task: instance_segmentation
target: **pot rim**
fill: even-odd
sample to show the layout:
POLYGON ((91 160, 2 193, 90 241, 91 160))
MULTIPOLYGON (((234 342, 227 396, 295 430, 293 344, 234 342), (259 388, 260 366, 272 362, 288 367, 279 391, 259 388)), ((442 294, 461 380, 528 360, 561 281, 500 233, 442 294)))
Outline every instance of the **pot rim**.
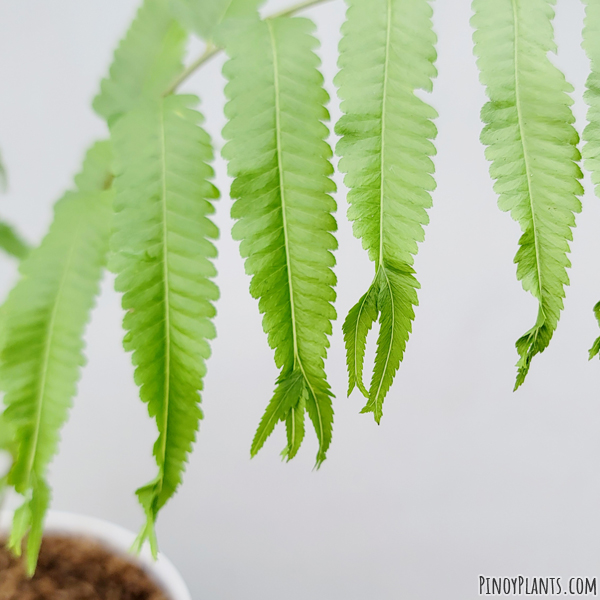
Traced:
MULTIPOLYGON (((182 577, 170 560, 160 552, 156 561, 153 559, 147 543, 137 557, 129 551, 136 537, 134 533, 125 528, 111 522, 98 518, 70 512, 50 510, 46 516, 45 525, 45 531, 53 533, 63 533, 73 535, 79 534, 94 538, 110 549, 129 558, 133 562, 138 564, 145 570, 159 583, 171 600, 192 600, 191 595, 182 577)), ((3 509, 0 513, 0 530, 7 530, 12 520, 13 511, 3 509)))

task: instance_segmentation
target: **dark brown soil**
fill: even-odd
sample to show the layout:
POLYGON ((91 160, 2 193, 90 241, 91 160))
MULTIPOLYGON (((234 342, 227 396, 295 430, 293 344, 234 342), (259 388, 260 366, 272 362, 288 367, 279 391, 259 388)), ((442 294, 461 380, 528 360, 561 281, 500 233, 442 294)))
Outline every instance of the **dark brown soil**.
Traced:
POLYGON ((36 573, 32 579, 28 579, 21 560, 16 559, 4 547, 4 543, 0 548, 0 600, 167 600, 166 596, 142 569, 128 561, 125 557, 113 553, 95 541, 82 538, 49 535, 44 538, 41 549, 36 573))

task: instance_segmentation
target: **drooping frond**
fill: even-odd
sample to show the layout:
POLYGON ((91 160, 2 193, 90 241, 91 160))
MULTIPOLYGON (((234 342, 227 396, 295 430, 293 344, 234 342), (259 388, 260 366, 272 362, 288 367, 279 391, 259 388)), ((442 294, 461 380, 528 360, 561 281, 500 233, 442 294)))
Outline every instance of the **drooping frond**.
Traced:
POLYGON ((205 363, 210 354, 209 340, 215 335, 212 319, 216 313, 213 304, 219 293, 211 279, 216 273, 211 260, 217 255, 211 239, 217 238, 218 230, 208 217, 214 212, 212 200, 218 197, 218 191, 208 181, 214 174, 208 163, 212 160, 212 150, 209 137, 200 126, 202 116, 191 108, 198 100, 192 96, 169 96, 144 104, 120 118, 111 129, 115 153, 115 223, 111 246, 115 255, 112 268, 117 274, 116 289, 124 294, 122 303, 125 310, 124 327, 128 332, 124 341, 125 350, 133 351, 132 358, 141 399, 148 404, 149 415, 156 419, 159 435, 153 450, 159 470, 157 478, 136 492, 147 514, 147 523, 138 540, 139 547, 147 538, 156 553, 154 525, 158 511, 174 493, 180 483, 186 459, 194 441, 201 416, 199 392, 206 369, 205 363))
POLYGON ((431 21, 432 11, 428 0, 350 0, 340 45, 339 72, 336 78, 343 114, 335 129, 341 138, 335 150, 341 157, 339 168, 344 172, 350 206, 348 216, 354 223, 354 232, 375 264, 375 276, 369 290, 350 311, 343 326, 349 376, 349 395, 356 385, 368 400, 362 412, 373 412, 377 423, 381 419, 383 402, 402 359, 411 328, 419 285, 414 276, 413 265, 418 243, 424 240, 423 226, 428 223, 427 209, 431 206, 431 191, 435 186, 431 156, 435 154, 434 139, 437 131, 431 120, 436 117, 436 111, 414 93, 418 89, 430 91, 435 74, 436 38, 431 21), (363 384, 363 367, 367 334, 379 316, 380 327, 375 366, 369 390, 363 384))
POLYGON ((116 50, 108 77, 101 82, 101 90, 94 100, 93 105, 96 112, 108 121, 132 109, 141 101, 147 98, 158 98, 168 87, 172 81, 183 69, 182 60, 186 38, 185 32, 170 14, 168 0, 144 0, 132 25, 116 50))
POLYGON ((21 279, 10 294, 4 308, 4 338, 0 362, 0 382, 5 392, 5 419, 15 428, 18 451, 9 476, 9 483, 26 498, 16 515, 10 546, 17 553, 21 552, 22 537, 27 534, 27 568, 31 574, 34 570, 41 540, 43 519, 50 495, 45 479, 47 467, 57 450, 60 428, 66 419, 83 363, 83 332, 97 293, 108 247, 112 194, 102 186, 92 186, 93 174, 101 170, 108 174, 111 157, 110 148, 106 142, 95 145, 88 153, 82 174, 78 177, 79 189, 68 193, 56 204, 54 221, 40 247, 33 250, 20 266, 21 279))
POLYGON ((200 2, 196 0, 170 0, 171 9, 173 14, 185 28, 193 31, 207 42, 212 41, 218 27, 227 20, 258 16, 257 9, 260 4, 264 3, 264 0, 204 0, 200 2))
MULTIPOLYGON (((588 106, 587 116, 588 124, 583 133, 585 144, 583 148, 583 155, 585 167, 590 172, 596 195, 600 198, 600 2, 596 0, 584 0, 586 7, 586 13, 583 32, 583 47, 590 61, 591 70, 586 83, 586 90, 584 94, 584 98, 588 106)), ((600 337, 598 337, 589 352, 590 359, 600 353, 600 337)), ((594 306, 594 314, 600 325, 600 302, 594 306)))
POLYGON ((28 254, 30 250, 29 246, 14 229, 14 228, 7 224, 0 222, 0 248, 6 253, 19 259, 24 259, 28 254))
POLYGON ((532 358, 547 347, 557 326, 565 294, 564 287, 570 283, 566 270, 571 265, 567 255, 575 221, 574 214, 582 210, 577 195, 581 195, 578 142, 578 136, 573 126, 572 101, 567 93, 573 89, 546 54, 556 51, 553 35, 554 0, 474 0, 472 23, 476 30, 474 34, 475 48, 481 79, 490 100, 482 109, 481 118, 486 124, 480 139, 487 147, 486 156, 491 162, 490 171, 501 210, 509 211, 523 231, 516 256, 517 276, 526 290, 538 300, 538 315, 534 326, 517 341, 516 346, 520 356, 515 390, 522 384, 528 372, 532 358))
POLYGON ((332 214, 336 205, 329 194, 335 189, 331 179, 331 151, 325 140, 327 128, 323 123, 329 116, 324 106, 329 97, 322 87, 323 79, 317 68, 320 62, 312 50, 318 43, 311 34, 313 26, 309 20, 278 18, 256 23, 232 40, 227 50, 231 58, 223 69, 228 80, 226 114, 230 120, 223 132, 229 141, 223 149, 223 156, 229 160, 229 173, 235 178, 230 195, 236 199, 232 209, 234 238, 241 241, 240 251, 245 260, 246 272, 252 276, 250 292, 258 300, 270 346, 275 350, 275 362, 281 370, 274 395, 260 424, 251 449, 252 456, 258 452, 278 421, 287 422, 288 444, 285 453, 289 459, 295 455, 302 439, 304 406, 314 426, 319 442, 317 465, 322 464, 331 440, 333 415, 330 390, 324 371, 324 361, 332 328, 335 276, 333 272, 336 222, 332 214))

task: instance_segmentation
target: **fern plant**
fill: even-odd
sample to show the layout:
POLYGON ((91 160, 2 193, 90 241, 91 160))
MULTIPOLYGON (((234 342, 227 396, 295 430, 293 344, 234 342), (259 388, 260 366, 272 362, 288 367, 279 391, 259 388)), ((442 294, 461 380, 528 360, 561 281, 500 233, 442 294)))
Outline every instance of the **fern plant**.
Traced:
MULTIPOLYGON (((92 104, 106 122, 110 138, 92 145, 72 190, 57 202, 52 226, 34 251, 8 225, 0 224, 0 247, 21 261, 20 277, 0 311, 0 380, 6 410, 0 415, 0 445, 14 456, 11 471, 1 481, 22 496, 8 543, 17 555, 24 550, 29 573, 34 572, 50 495, 46 469, 55 454, 83 363, 83 335, 105 266, 113 270, 124 310, 124 347, 131 355, 140 396, 156 424, 156 477, 136 491, 146 518, 135 548, 148 542, 156 555, 155 523, 159 512, 177 490, 202 417, 200 405, 219 291, 215 281, 218 231, 211 219, 219 193, 213 184, 213 149, 195 96, 178 94, 179 86, 221 50, 228 54, 223 158, 228 162, 231 186, 233 229, 279 375, 249 450, 253 457, 281 421, 288 436, 283 458, 295 458, 305 437, 307 415, 319 442, 315 466, 321 466, 332 441, 334 392, 328 382, 324 363, 334 329, 336 222, 328 105, 312 21, 296 14, 322 0, 307 0, 270 15, 262 14, 261 0, 144 0, 92 104), (204 53, 188 63, 185 45, 192 34, 204 40, 204 53)), ((348 218, 374 266, 373 280, 343 322, 350 394, 357 387, 366 400, 362 413, 372 413, 377 423, 407 347, 420 289, 414 264, 432 203, 437 111, 423 98, 436 76, 436 38, 430 0, 350 0, 339 49, 339 72, 336 79, 343 115, 333 128, 340 138, 335 149, 348 191, 348 218), (365 378, 366 336, 378 321, 375 363, 369 383, 365 378)), ((554 0, 473 0, 475 54, 489 101, 482 109, 483 141, 501 210, 509 211, 523 231, 516 256, 517 278, 539 303, 535 325, 516 342, 519 357, 516 389, 524 382, 534 356, 547 348, 558 323, 568 281, 569 247, 581 193, 578 142, 571 107, 571 87, 547 55, 555 49, 552 25, 554 0)), ((600 3, 588 0, 584 41, 592 66, 586 97, 589 107, 584 156, 597 185, 600 145, 598 64, 600 60, 600 3)), ((590 353, 598 354, 600 338, 590 353)))

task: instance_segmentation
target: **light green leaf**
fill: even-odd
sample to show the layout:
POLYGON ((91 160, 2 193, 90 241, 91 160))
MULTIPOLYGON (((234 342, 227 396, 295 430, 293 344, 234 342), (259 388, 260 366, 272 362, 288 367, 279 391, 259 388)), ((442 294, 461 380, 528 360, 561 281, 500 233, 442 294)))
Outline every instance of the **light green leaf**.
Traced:
MULTIPOLYGON (((222 155, 229 160, 229 173, 235 178, 230 195, 237 200, 232 209, 234 238, 241 241, 240 251, 245 260, 246 272, 252 276, 250 292, 259 302, 259 310, 264 314, 263 327, 275 352, 275 363, 281 371, 274 397, 260 426, 251 453, 256 453, 278 420, 286 421, 288 414, 306 394, 305 404, 319 441, 317 467, 324 460, 331 440, 333 416, 331 393, 323 368, 332 328, 335 276, 332 271, 335 261, 331 251, 338 247, 332 233, 337 228, 334 217, 335 203, 329 194, 336 188, 331 180, 331 151, 325 140, 329 132, 323 123, 329 116, 324 106, 328 99, 318 67, 319 61, 313 51, 318 41, 310 34, 314 27, 307 19, 279 18, 253 24, 243 34, 232 39, 227 50, 231 57, 224 67, 224 74, 228 78, 226 114, 230 121, 223 131, 228 140, 222 155), (274 413, 277 420, 265 422, 275 403, 282 408, 274 413), (299 377, 303 383, 291 385, 299 377)), ((296 443, 286 451, 290 457, 296 453, 296 443)))
POLYGON ((184 54, 186 38, 185 32, 171 16, 169 9, 168 0, 145 0, 126 35, 115 52, 109 76, 101 82, 101 90, 94 100, 93 105, 96 112, 107 120, 111 120, 132 109, 143 100, 161 96, 175 77, 183 70, 182 59, 184 54))
POLYGON ((367 336, 378 316, 377 303, 379 286, 374 283, 349 312, 343 326, 344 338, 347 351, 347 365, 349 378, 348 397, 356 386, 365 397, 369 399, 369 394, 363 382, 363 371, 367 336))
POLYGON ((170 0, 171 9, 173 14, 185 28, 195 32, 207 42, 212 42, 219 26, 229 20, 236 20, 249 17, 258 17, 258 8, 266 0, 170 0))
POLYGON ((115 225, 111 245, 115 257, 111 267, 117 273, 116 290, 124 293, 122 304, 125 310, 124 327, 127 331, 124 342, 125 349, 133 352, 132 359, 141 399, 148 404, 149 415, 156 419, 159 435, 153 450, 159 470, 156 480, 136 491, 148 520, 138 540, 138 548, 147 538, 156 553, 154 525, 159 510, 176 491, 201 418, 199 393, 210 353, 209 340, 216 336, 212 320, 215 314, 213 303, 218 298, 218 289, 211 280, 216 275, 212 260, 217 254, 211 239, 218 237, 218 230, 208 217, 214 212, 212 200, 218 197, 217 189, 209 181, 214 174, 208 163, 213 159, 210 138, 200 126, 202 116, 191 108, 198 100, 192 96, 168 96, 142 105, 119 119, 111 129, 116 159, 115 165, 116 177, 115 225))
MULTIPOLYGON (((583 47, 590 61, 591 70, 586 83, 586 90, 584 94, 584 98, 588 106, 587 118, 588 124, 583 133, 585 144, 583 148, 583 156, 586 169, 590 172, 596 195, 600 197, 600 2, 596 0, 584 0, 586 7, 583 34, 583 47)), ((589 352, 589 359, 600 354, 600 337, 598 337, 589 352)), ((600 325, 600 301, 594 307, 594 313, 597 320, 600 325)))
POLYGON ((13 227, 5 223, 0 222, 0 248, 6 252, 6 253, 19 259, 24 259, 29 254, 30 248, 28 244, 23 240, 13 227))
POLYGON ((475 48, 481 79, 490 100, 482 109, 482 119, 486 125, 481 135, 481 142, 488 146, 486 156, 491 162, 490 171, 501 210, 510 212, 523 231, 516 256, 517 276, 526 290, 538 300, 538 316, 535 325, 516 342, 519 358, 515 390, 522 384, 528 372, 532 358, 547 347, 557 326, 565 294, 564 287, 570 283, 565 269, 571 265, 567 255, 575 221, 574 214, 580 212, 581 204, 577 197, 583 192, 580 184, 581 172, 576 163, 580 158, 577 148, 578 136, 573 126, 572 101, 567 93, 573 89, 546 55, 555 50, 552 25, 554 0, 474 0, 472 23, 476 30, 474 34, 475 48))
POLYGON ((430 192, 435 186, 431 156, 435 154, 433 142, 437 131, 431 120, 437 116, 435 110, 415 94, 415 90, 432 91, 432 80, 435 76, 436 40, 431 21, 432 11, 428 0, 350 0, 340 46, 339 73, 336 77, 343 115, 335 127, 341 138, 335 150, 341 157, 339 168, 344 172, 350 206, 347 217, 354 222, 353 229, 375 266, 376 273, 370 289, 349 312, 343 327, 346 346, 349 377, 349 395, 356 385, 369 400, 362 412, 373 412, 377 423, 381 418, 383 401, 401 361, 410 332, 419 284, 411 273, 418 243, 424 240, 423 226, 428 223, 427 210, 432 204, 430 192), (368 393, 363 382, 363 368, 367 334, 379 314, 381 326, 375 368, 368 393))
MULTIPOLYGON (((18 515, 27 516, 13 535, 13 548, 21 545, 23 536, 29 531, 27 545, 27 563, 30 570, 35 566, 45 511, 49 500, 49 492, 45 479, 47 467, 57 450, 60 429, 67 417, 83 362, 83 332, 96 296, 108 248, 112 192, 98 187, 95 192, 88 189, 69 192, 56 204, 54 220, 40 247, 33 250, 20 266, 21 278, 10 294, 3 308, 5 321, 4 340, 0 361, 0 382, 4 391, 6 408, 3 416, 15 430, 18 449, 8 482, 25 498, 25 507, 18 515)), ((85 189, 89 174, 103 167, 107 174, 110 166, 110 149, 105 141, 95 146, 88 154, 78 182, 85 189)))

